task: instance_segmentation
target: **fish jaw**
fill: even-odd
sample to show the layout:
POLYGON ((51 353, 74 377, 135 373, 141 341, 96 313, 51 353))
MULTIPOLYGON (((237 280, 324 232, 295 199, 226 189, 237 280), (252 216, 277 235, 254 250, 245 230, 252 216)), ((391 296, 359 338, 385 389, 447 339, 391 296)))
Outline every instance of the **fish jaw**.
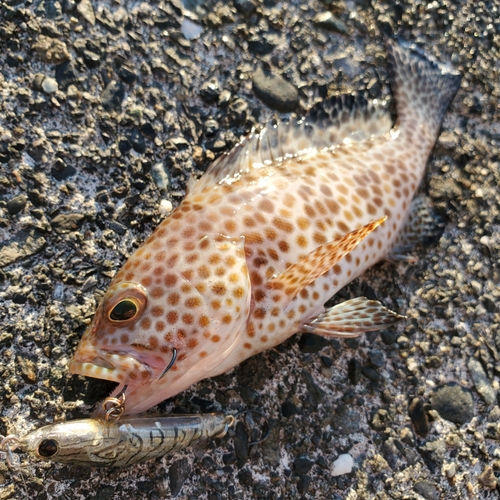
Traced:
MULTIPOLYGON (((111 398, 118 397, 124 390, 125 394, 124 415, 138 414, 144 412, 153 406, 184 391, 194 384, 204 379, 216 376, 226 371, 228 362, 231 367, 238 363, 232 362, 233 355, 239 351, 246 329, 246 321, 241 321, 237 331, 231 338, 231 342, 225 342, 210 354, 200 358, 198 350, 187 355, 183 354, 180 360, 174 362, 172 368, 154 380, 145 380, 143 385, 121 383, 111 394, 111 398)), ((93 415, 94 418, 102 418, 106 415, 103 406, 99 405, 93 415)))
POLYGON ((161 357, 131 349, 129 346, 122 346, 115 351, 101 349, 89 343, 81 343, 77 352, 71 360, 68 367, 70 373, 121 383, 125 382, 129 385, 135 385, 140 386, 149 383, 159 377, 164 369, 165 361, 161 357))

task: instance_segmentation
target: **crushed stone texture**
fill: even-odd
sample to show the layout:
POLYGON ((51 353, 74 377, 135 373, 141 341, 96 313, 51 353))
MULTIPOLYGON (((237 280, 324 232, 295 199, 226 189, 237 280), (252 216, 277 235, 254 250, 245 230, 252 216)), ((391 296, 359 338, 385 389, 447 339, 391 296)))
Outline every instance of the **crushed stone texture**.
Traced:
POLYGON ((364 92, 368 99, 385 99, 390 93, 383 39, 394 33, 463 73, 462 85, 448 112, 420 188, 444 222, 442 236, 429 246, 416 249, 417 262, 382 262, 338 293, 334 303, 359 296, 375 298, 409 318, 390 330, 347 340, 296 337, 218 377, 197 384, 153 410, 160 413, 193 413, 222 411, 233 414, 252 407, 266 416, 240 415, 240 425, 225 436, 160 459, 123 470, 89 470, 40 462, 21 455, 25 488, 19 474, 0 462, 0 496, 4 498, 185 499, 408 499, 498 498, 500 413, 497 403, 500 372, 500 157, 500 20, 500 0, 459 2, 290 0, 166 0, 159 2, 100 0, 22 2, 0 0, 0 391, 0 435, 25 433, 55 420, 86 418, 114 384, 68 375, 67 364, 115 272, 164 217, 160 211, 163 199, 177 207, 190 176, 200 176, 214 159, 231 148, 254 127, 293 111, 300 117, 317 101, 341 93, 364 92), (331 477, 331 463, 346 452, 355 460, 352 473, 331 477), (200 34, 189 41, 182 34, 186 19, 200 27, 200 34), (157 165, 161 164, 167 177, 158 182, 157 165), (267 440, 251 445, 269 430, 267 440))

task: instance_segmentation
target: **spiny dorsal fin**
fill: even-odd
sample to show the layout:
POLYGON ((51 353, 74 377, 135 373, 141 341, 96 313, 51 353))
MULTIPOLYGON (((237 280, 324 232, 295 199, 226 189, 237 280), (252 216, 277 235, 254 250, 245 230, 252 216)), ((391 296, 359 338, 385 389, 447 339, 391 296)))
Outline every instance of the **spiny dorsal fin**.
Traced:
POLYGON ((204 175, 197 181, 192 177, 188 184, 188 193, 198 193, 209 187, 234 179, 248 172, 252 169, 278 165, 289 158, 304 156, 325 148, 332 148, 348 142, 366 141, 385 134, 392 128, 392 121, 385 105, 376 101, 369 103, 362 95, 339 95, 314 105, 304 119, 297 121, 293 119, 286 123, 280 122, 274 125, 270 123, 259 132, 254 130, 228 153, 223 155, 213 162, 204 175))
POLYGON ((359 297, 344 302, 328 309, 312 322, 303 325, 303 331, 329 336, 349 338, 347 337, 356 337, 366 332, 380 330, 396 323, 405 318, 405 316, 400 315, 384 307, 380 302, 367 299, 364 297, 359 297))
POLYGON ((375 230, 377 226, 384 222, 387 217, 384 217, 377 220, 373 221, 358 229, 348 233, 338 239, 317 248, 291 266, 285 271, 275 278, 269 281, 266 285, 267 290, 278 290, 283 291, 283 297, 290 301, 303 289, 328 271, 339 261, 352 250, 370 233, 375 230))
POLYGON ((369 101, 361 94, 344 94, 342 95, 334 96, 313 106, 306 117, 306 121, 313 129, 314 140, 326 145, 338 145, 347 142, 361 142, 385 135, 392 127, 392 119, 385 103, 377 100, 369 101))

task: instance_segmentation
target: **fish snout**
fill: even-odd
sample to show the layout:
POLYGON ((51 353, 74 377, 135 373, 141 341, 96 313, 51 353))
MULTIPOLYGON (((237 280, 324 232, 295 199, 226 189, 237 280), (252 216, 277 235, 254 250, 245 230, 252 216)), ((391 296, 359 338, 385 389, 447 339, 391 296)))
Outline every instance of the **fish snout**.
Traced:
POLYGON ((79 349, 70 361, 68 368, 70 373, 131 385, 141 385, 149 383, 154 380, 155 376, 153 369, 146 363, 139 360, 127 353, 117 353, 101 350, 79 349))

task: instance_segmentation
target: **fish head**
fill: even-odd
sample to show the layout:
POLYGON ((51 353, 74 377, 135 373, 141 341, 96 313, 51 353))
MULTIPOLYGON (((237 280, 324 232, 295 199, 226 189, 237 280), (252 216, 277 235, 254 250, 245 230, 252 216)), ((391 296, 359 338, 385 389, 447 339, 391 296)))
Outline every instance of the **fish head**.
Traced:
MULTIPOLYGON (((204 237, 187 249, 169 254, 168 261, 160 263, 153 253, 150 258, 159 263, 157 267, 146 265, 147 272, 133 274, 120 271, 104 296, 69 365, 71 373, 118 382, 121 388, 127 386, 127 413, 137 413, 136 408, 146 409, 182 391, 194 383, 215 373, 216 369, 234 349, 245 330, 250 309, 250 284, 244 249, 244 238, 234 239, 216 235, 204 237), (151 404, 144 402, 146 393, 150 394, 151 404)), ((139 259, 139 266, 131 266, 141 270, 146 256, 151 252, 133 254, 131 260, 139 259)))

